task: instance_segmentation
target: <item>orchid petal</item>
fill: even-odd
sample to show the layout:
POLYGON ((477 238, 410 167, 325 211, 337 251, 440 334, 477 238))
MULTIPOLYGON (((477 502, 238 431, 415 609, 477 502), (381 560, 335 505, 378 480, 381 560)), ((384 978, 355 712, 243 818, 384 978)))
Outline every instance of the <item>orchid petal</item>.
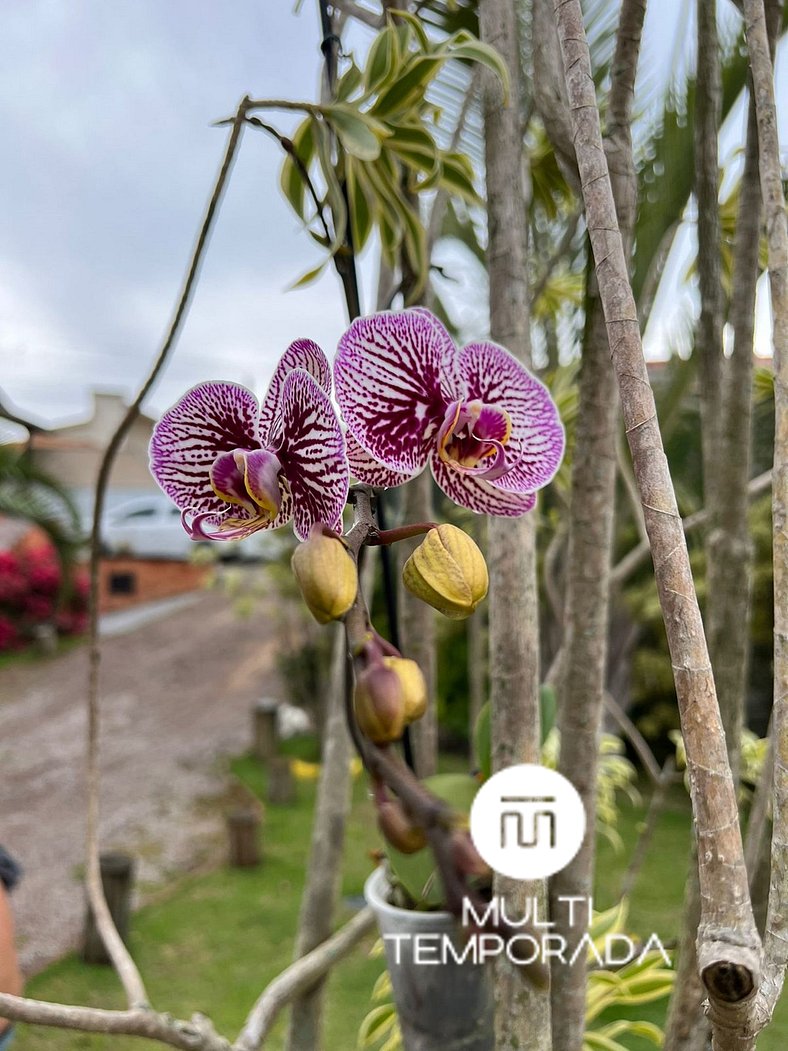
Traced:
POLYGON ((534 493, 521 494, 501 491, 488 481, 470 472, 454 468, 435 455, 431 460, 431 469, 436 482, 443 492, 455 503, 478 513, 506 517, 519 517, 531 510, 535 506, 536 500, 534 493))
POLYGON ((297 369, 290 373, 283 386, 280 407, 283 424, 282 443, 277 452, 292 495, 295 533, 301 540, 307 539, 312 525, 321 521, 334 530, 341 521, 349 486, 349 473, 342 430, 328 395, 308 373, 297 369))
POLYGON ((260 413, 260 432, 262 444, 272 447, 281 439, 281 417, 278 412, 283 385, 288 375, 295 369, 300 369, 311 375, 326 394, 331 395, 331 370, 325 354, 317 344, 307 339, 299 339, 291 343, 280 359, 277 365, 262 403, 260 413))
POLYGON ((377 460, 392 470, 412 474, 425 466, 436 431, 443 419, 447 405, 462 394, 455 386, 459 381, 455 366, 456 349, 447 331, 435 317, 423 308, 396 312, 384 312, 355 320, 340 340, 334 370, 337 397, 344 420, 359 444, 377 460))
POLYGON ((219 455, 241 448, 252 449, 260 446, 257 423, 259 411, 256 396, 246 388, 233 383, 210 382, 191 388, 155 425, 150 444, 150 470, 160 486, 180 509, 208 513, 220 513, 226 509, 226 501, 217 495, 211 483, 211 468, 219 455))
POLYGON ((505 410, 511 419, 511 432, 507 444, 507 459, 515 468, 496 481, 496 487, 513 492, 533 491, 547 484, 557 471, 564 453, 564 431, 557 409, 546 387, 504 348, 489 342, 467 345, 459 354, 459 368, 468 390, 468 397, 481 400, 486 406, 496 406, 505 410))
POLYGON ((351 476, 363 483, 376 488, 388 488, 401 485, 410 480, 414 475, 393 471, 377 462, 355 439, 349 430, 345 435, 348 462, 351 476))

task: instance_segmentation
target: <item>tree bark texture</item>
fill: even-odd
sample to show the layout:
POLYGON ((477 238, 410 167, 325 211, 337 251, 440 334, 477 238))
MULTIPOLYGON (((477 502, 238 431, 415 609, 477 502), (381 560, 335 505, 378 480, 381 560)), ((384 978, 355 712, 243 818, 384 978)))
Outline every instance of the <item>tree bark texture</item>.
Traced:
MULTIPOLYGON (((466 620, 467 642, 467 659, 469 706, 469 721, 468 725, 471 763, 476 765, 476 756, 474 742, 474 731, 478 717, 487 699, 488 646, 487 607, 484 603, 474 614, 466 620)), ((487 521, 483 516, 475 520, 473 532, 475 540, 484 554, 487 550, 487 521)))
MULTIPOLYGON (((695 336, 694 352, 698 355, 702 428, 701 435, 704 475, 704 493, 706 506, 714 506, 713 494, 719 469, 719 443, 717 439, 721 424, 723 351, 724 298, 722 282, 721 229, 719 206, 718 136, 721 110, 721 70, 715 3, 697 0, 696 7, 697 35, 697 62, 694 123, 695 175, 694 183, 697 213, 697 233, 698 243, 697 266, 700 296, 700 314, 695 336)), ((710 638, 711 657, 714 664, 714 654, 710 638)))
MULTIPOLYGON (((428 693, 428 706, 424 716, 410 726, 416 769, 419 777, 427 777, 437 772, 438 748, 436 632, 434 610, 428 605, 404 588, 399 588, 403 655, 417 662, 424 676, 428 693)), ((427 522, 433 520, 432 479, 430 471, 425 471, 404 487, 404 523, 427 522)), ((399 546, 400 568, 424 537, 418 537, 411 541, 403 541, 399 546)))
MULTIPOLYGON (((636 309, 629 278, 603 146, 587 42, 579 0, 558 0, 555 8, 570 103, 587 220, 626 429, 652 551, 657 587, 669 644, 687 758, 688 775, 699 846, 701 909, 699 936, 699 965, 712 1005, 743 1004, 760 980, 760 942, 752 913, 738 817, 737 803, 705 637, 683 530, 657 420, 655 404, 644 359, 636 309)), ((724 1028, 714 1025, 720 1049, 729 1046, 724 1028)))
MULTIPOLYGON (((560 695, 559 722, 561 737, 559 771, 573 782, 583 800, 587 818, 586 835, 576 858, 550 880, 551 917, 568 946, 567 955, 572 957, 592 918, 582 908, 572 916, 564 902, 570 897, 591 900, 593 889, 598 741, 602 719, 607 668, 611 555, 614 531, 618 405, 616 380, 610 361, 610 347, 596 280, 589 266, 587 307, 572 476, 566 606, 566 660, 560 695)), ((621 10, 610 92, 609 125, 605 143, 619 223, 628 255, 631 249, 637 202, 637 185, 630 130, 631 108, 646 0, 624 0, 621 10)), ((585 955, 581 952, 575 965, 554 968, 552 979, 552 1025, 555 1051, 582 1051, 585 1026, 587 971, 585 955)))
MULTIPOLYGON (((698 215, 698 265, 701 308, 694 349, 698 353, 705 505, 711 514, 706 539, 707 608, 709 648, 734 782, 738 783, 741 734, 745 701, 752 561, 748 530, 746 489, 749 478, 753 331, 760 223, 757 142, 751 142, 755 131, 752 118, 748 126, 748 142, 737 221, 730 319, 735 335, 734 359, 726 363, 723 354, 724 309, 721 260, 718 146, 721 94, 719 51, 715 4, 697 3, 698 55, 695 118, 695 187, 698 215)), ((684 922, 676 981, 669 1012, 665 1044, 667 1051, 694 1051, 707 1045, 709 1028, 703 1007, 704 991, 698 975, 695 940, 699 915, 697 848, 693 845, 685 902, 684 922)))
MULTIPOLYGON (((526 364, 530 364, 530 342, 527 273, 527 231, 523 187, 523 139, 520 108, 519 30, 515 0, 479 0, 480 37, 503 55, 510 74, 510 100, 504 106, 500 86, 490 75, 483 80, 488 210, 488 254, 491 336, 526 364)), ((494 770, 519 762, 538 761, 540 753, 538 601, 536 579, 535 518, 530 515, 514 520, 490 519, 489 528, 490 611, 490 682, 493 764, 494 770)), ((496 1051, 548 1051, 551 1045, 550 992, 527 985, 502 955, 496 959, 496 1051)), ((529 894, 545 897, 545 888, 496 877, 494 892, 504 897, 513 915, 519 915, 529 894)))
MULTIPOLYGON (((350 763, 352 748, 345 721, 344 693, 347 688, 346 646, 343 629, 338 625, 333 643, 322 754, 322 762, 315 809, 307 880, 302 900, 294 958, 300 959, 332 935, 335 909, 340 892, 346 820, 350 804, 350 763)), ((321 1021, 326 977, 324 974, 313 988, 293 1002, 287 1040, 288 1051, 318 1051, 323 1046, 321 1021)))
MULTIPOLYGON (((788 227, 783 190, 774 90, 774 70, 763 0, 744 0, 745 29, 751 69, 758 131, 760 178, 767 238, 774 349, 775 442, 773 476, 773 500, 774 636, 774 763, 773 830, 770 890, 765 939, 765 970, 763 990, 766 1012, 770 1015, 782 989, 788 957, 788 227)), ((782 6, 779 2, 776 6, 779 15, 782 6)))

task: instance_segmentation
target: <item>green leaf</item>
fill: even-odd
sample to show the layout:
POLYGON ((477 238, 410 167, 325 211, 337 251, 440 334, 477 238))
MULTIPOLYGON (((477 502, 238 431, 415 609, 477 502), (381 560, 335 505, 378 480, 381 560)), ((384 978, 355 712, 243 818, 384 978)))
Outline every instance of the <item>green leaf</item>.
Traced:
POLYGON ((400 61, 400 53, 398 35, 394 26, 388 26, 377 35, 370 48, 364 71, 364 82, 367 95, 371 94, 378 90, 382 84, 386 83, 397 69, 400 61))
POLYGON ((361 71, 353 60, 351 64, 339 80, 336 87, 336 97, 338 101, 347 101, 358 89, 362 85, 364 78, 361 71))
POLYGON ((416 40, 421 50, 426 53, 431 50, 430 42, 423 25, 417 15, 402 9, 389 9, 387 13, 390 18, 400 23, 407 23, 413 31, 416 40))
POLYGON ((368 161, 375 160, 381 153, 381 140, 391 134, 386 126, 346 103, 336 103, 328 106, 321 107, 321 111, 337 133, 343 147, 349 155, 368 161))
POLYGON ((388 971, 384 970, 380 975, 376 981, 371 996, 372 1001, 381 1000, 391 1000, 392 992, 392 984, 390 975, 388 971))
POLYGON ((429 270, 429 257, 426 232, 417 211, 402 200, 402 215, 404 222, 405 244, 408 257, 416 282, 413 287, 409 290, 405 305, 408 306, 419 300, 426 284, 429 270))
POLYGON ((380 1049, 380 1051, 401 1051, 403 1046, 402 1041, 402 1035, 398 1023, 397 1026, 394 1028, 390 1037, 380 1049))
POLYGON ((584 1046, 592 1051, 629 1051, 625 1046, 611 1039, 597 1031, 587 1031, 584 1035, 584 1046))
POLYGON ((397 1022, 396 1010, 392 1004, 387 1004, 373 1009, 364 1019, 359 1030, 357 1047, 361 1050, 370 1048, 389 1034, 392 1028, 397 1022))
POLYGON ((330 209, 333 226, 333 239, 330 251, 333 256, 344 242, 347 225, 347 211, 341 186, 331 158, 331 140, 328 127, 324 121, 315 122, 315 133, 317 153, 326 187, 326 201, 330 209))
POLYGON ((453 194, 474 205, 480 205, 482 201, 474 186, 472 165, 468 157, 461 153, 447 153, 442 156, 442 169, 439 184, 453 194))
POLYGON ((346 165, 346 190, 349 204, 351 228, 353 236, 353 246, 356 251, 360 251, 366 243, 374 225, 374 214, 361 183, 357 177, 357 162, 348 157, 346 165))
MULTIPOLYGON (((288 154, 283 162, 280 174, 280 186, 284 195, 297 215, 306 223, 305 205, 306 183, 302 173, 292 156, 288 154)), ((314 128, 314 118, 309 115, 299 126, 292 139, 293 146, 297 155, 307 170, 314 156, 315 149, 314 128)))
POLYGON ((320 276, 330 260, 326 259, 316 267, 306 272, 291 285, 288 290, 293 290, 305 287, 313 282, 320 276))
POLYGON ((484 66, 496 75, 501 83, 504 96, 504 104, 508 106, 510 99, 510 81, 508 68, 503 58, 498 51, 464 31, 460 32, 450 39, 442 46, 448 57, 467 60, 484 66))
POLYGON ((412 109, 423 97, 427 87, 442 65, 442 59, 429 56, 416 56, 409 61, 391 86, 381 93, 372 108, 372 113, 379 117, 386 117, 412 109))
POLYGON ((419 124, 410 123, 390 125, 390 136, 385 144, 385 148, 395 153, 400 160, 410 167, 431 173, 440 165, 438 148, 432 136, 419 124))
POLYGON ((395 203, 396 194, 393 193, 389 182, 379 163, 358 164, 355 173, 358 181, 366 191, 380 229, 381 239, 387 262, 393 265, 396 261, 396 254, 402 241, 403 233, 401 218, 395 203))

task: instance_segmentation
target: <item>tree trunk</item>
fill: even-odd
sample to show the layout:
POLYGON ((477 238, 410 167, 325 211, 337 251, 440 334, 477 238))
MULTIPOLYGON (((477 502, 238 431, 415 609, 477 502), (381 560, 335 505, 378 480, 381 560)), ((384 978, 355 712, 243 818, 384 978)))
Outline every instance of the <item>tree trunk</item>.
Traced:
MULTIPOLYGON (((466 620, 469 709, 468 727, 469 731, 469 752, 472 765, 476 763, 476 758, 473 736, 478 717, 487 699, 488 645, 487 620, 487 609, 484 603, 474 614, 466 620)), ((473 530, 476 541, 483 553, 487 550, 487 538, 486 518, 480 517, 475 521, 473 530)))
MULTIPOLYGON (((421 779, 437 772, 438 749, 438 732, 436 682, 437 673, 435 616, 432 608, 403 588, 399 588, 402 643, 404 656, 417 662, 424 675, 428 693, 428 706, 424 716, 410 727, 416 770, 421 779)), ((427 522, 433 520, 432 479, 430 471, 426 470, 405 486, 403 520, 407 523, 427 522)), ((422 541, 423 536, 400 543, 398 554, 400 568, 413 551, 422 541)))
MULTIPOLYGON (((510 105, 502 105, 500 85, 489 76, 484 79, 484 99, 488 212, 488 252, 491 336, 527 364, 531 362, 527 278, 527 235, 523 187, 523 142, 520 107, 519 30, 514 0, 479 0, 480 37, 503 55, 510 73, 510 105)), ((489 527, 490 611, 490 683, 493 765, 494 770, 522 761, 538 761, 540 752, 538 600, 536 582, 535 518, 531 515, 513 520, 490 519, 489 527)), ((496 959, 496 1051, 547 1051, 551 1046, 549 993, 526 984, 503 955, 496 959)), ((545 898, 545 888, 496 877, 494 892, 504 897, 511 915, 521 914, 527 897, 532 894, 545 898)))
MULTIPOLYGON (((322 764, 315 808, 307 881, 302 900, 295 951, 295 959, 304 956, 332 934, 335 908, 340 891, 346 820, 350 804, 350 777, 349 768, 352 749, 345 721, 345 691, 348 687, 344 630, 337 625, 333 645, 323 742, 322 764)), ((287 1040, 287 1051, 318 1051, 323 1047, 321 1026, 325 981, 325 976, 309 992, 293 1002, 287 1040)))
MULTIPOLYGON (((586 328, 581 368, 578 414, 572 474, 566 612, 565 662, 560 695, 559 724, 561 735, 559 770, 576 786, 586 808, 587 824, 583 845, 571 863, 552 878, 550 886, 551 914, 558 934, 567 940, 567 957, 572 957, 590 922, 587 908, 571 914, 565 902, 570 898, 591 901, 593 889, 598 741, 603 712, 608 650, 610 575, 614 523, 618 399, 605 322, 593 269, 589 266, 586 328)), ((645 7, 645 0, 626 0, 622 6, 610 95, 609 126, 606 143, 618 219, 628 254, 631 248, 637 201, 637 187, 630 132, 631 106, 645 7)), ((552 979, 552 1019, 555 1051, 581 1051, 585 1026, 587 970, 585 953, 580 953, 575 965, 554 968, 552 979)))
MULTIPOLYGON (((707 587, 706 620, 709 636, 709 647, 732 770, 736 780, 741 724, 737 711, 739 703, 729 693, 727 710, 718 674, 720 647, 732 641, 719 635, 724 618, 724 569, 720 563, 720 498, 725 459, 721 456, 720 437, 722 428, 724 303, 722 286, 718 143, 721 102, 721 79, 716 4, 697 0, 697 62, 694 135, 698 249, 697 257, 700 297, 700 315, 696 330, 694 352, 698 358, 704 502, 711 518, 706 538, 706 571, 707 587)), ((697 863, 697 845, 693 842, 686 890, 677 977, 669 1009, 665 1045, 668 1051, 702 1051, 709 1039, 709 1026, 702 1007, 704 992, 699 976, 695 942, 700 915, 700 905, 697 863)))
MULTIPOLYGON (((684 533, 658 425, 654 400, 644 359, 637 316, 604 153, 587 42, 579 0, 556 0, 556 12, 587 219, 624 419, 654 563, 658 593, 670 650, 685 744, 693 808, 699 842, 701 913, 698 947, 699 964, 713 1012, 746 1012, 760 977, 760 943, 751 908, 739 823, 736 795, 684 533)), ((719 1051, 732 1046, 729 1031, 716 1022, 714 1036, 719 1051)))
MULTIPOLYGON (((774 625, 774 808, 770 890, 765 939, 765 973, 764 990, 767 1010, 770 1014, 782 990, 788 958, 788 221, 786 215, 775 104, 773 59, 766 24, 763 0, 744 0, 745 29, 752 73, 758 132, 760 176, 767 238, 773 331, 774 360, 775 436, 772 509, 773 515, 774 625)), ((774 6, 779 16, 782 5, 777 2, 774 6)))

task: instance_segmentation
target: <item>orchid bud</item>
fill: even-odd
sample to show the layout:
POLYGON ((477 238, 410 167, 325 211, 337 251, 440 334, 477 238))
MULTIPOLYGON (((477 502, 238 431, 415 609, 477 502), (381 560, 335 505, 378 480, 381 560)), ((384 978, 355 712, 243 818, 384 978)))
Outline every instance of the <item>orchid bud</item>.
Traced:
POLYGON ((403 569, 403 581, 409 591, 451 619, 464 619, 472 613, 487 594, 489 579, 484 557, 473 539, 453 525, 443 524, 430 530, 423 541, 407 561, 403 569))
POLYGON ((378 804, 378 826, 385 839, 400 852, 406 854, 412 854, 424 848, 427 844, 427 838, 422 829, 412 824, 401 804, 394 800, 386 800, 378 804))
POLYGON ((381 661, 377 661, 365 669, 357 679, 354 695, 354 705, 357 723, 361 731, 369 740, 378 745, 390 743, 401 737, 405 723, 405 702, 404 693, 399 676, 381 661))
POLYGON ((355 600, 358 588, 358 577, 356 565, 340 537, 325 535, 322 526, 318 525, 313 528, 308 539, 297 547, 291 559, 291 565, 300 590, 308 608, 318 622, 322 624, 342 618, 348 611, 355 600))
POLYGON ((399 657, 387 656, 383 658, 383 663, 397 674, 402 688, 405 707, 404 721, 406 725, 422 717, 427 709, 428 699, 426 682, 418 664, 413 660, 399 657))

